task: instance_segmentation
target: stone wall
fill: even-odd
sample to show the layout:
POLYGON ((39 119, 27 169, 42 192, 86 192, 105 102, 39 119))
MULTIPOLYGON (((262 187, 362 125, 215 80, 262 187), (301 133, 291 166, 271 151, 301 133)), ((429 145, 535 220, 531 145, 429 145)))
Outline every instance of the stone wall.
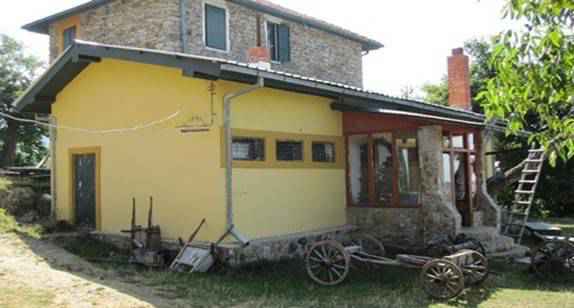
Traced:
MULTIPOLYGON (((500 231, 501 221, 501 209, 493 198, 489 195, 486 182, 486 176, 483 175, 479 177, 479 183, 478 202, 479 208, 483 213, 483 218, 482 223, 486 226, 496 227, 495 228, 500 231)), ((487 149, 489 141, 493 136, 490 131, 484 131, 481 136, 482 144, 481 149, 487 149)), ((485 151, 483 151, 480 154, 482 162, 486 162, 485 151)))
POLYGON ((218 254, 227 265, 236 266, 263 261, 278 261, 286 259, 302 258, 310 245, 325 240, 333 240, 342 241, 354 228, 350 226, 342 226, 342 227, 323 230, 319 230, 315 232, 302 233, 252 241, 248 246, 242 247, 235 245, 222 245, 218 249, 218 254))
POLYGON ((462 218, 457 210, 442 192, 442 172, 443 168, 442 149, 442 128, 439 126, 421 127, 418 131, 418 136, 419 158, 421 166, 422 194, 422 212, 423 217, 422 224, 424 229, 423 234, 424 244, 440 236, 450 235, 453 236, 460 232, 462 218))
POLYGON ((403 247, 417 247, 421 245, 423 234, 421 208, 368 208, 352 207, 347 210, 348 218, 348 223, 357 226, 363 231, 375 236, 384 243, 399 244, 403 247))
MULTIPOLYGON (((181 52, 183 48, 181 40, 179 0, 118 0, 80 14, 81 21, 78 39, 108 44, 181 52)), ((291 34, 291 62, 283 64, 273 63, 273 69, 362 87, 362 49, 360 43, 297 23, 283 21, 289 25, 291 34)), ((205 49, 203 39, 203 0, 185 0, 187 8, 187 49, 190 54, 230 59, 241 62, 248 62, 248 49, 257 46, 257 12, 236 4, 225 2, 229 13, 230 45, 230 52, 222 52, 205 49)), ((50 59, 54 60, 59 54, 57 35, 54 24, 50 26, 50 59)), ((260 23, 262 42, 266 46, 265 22, 260 23)), ((267 17, 263 16, 262 21, 267 17)))

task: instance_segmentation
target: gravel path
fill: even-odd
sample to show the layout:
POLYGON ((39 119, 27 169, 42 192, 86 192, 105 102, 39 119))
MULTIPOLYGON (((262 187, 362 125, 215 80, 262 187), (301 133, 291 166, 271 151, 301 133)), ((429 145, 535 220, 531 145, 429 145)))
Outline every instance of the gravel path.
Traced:
POLYGON ((71 307, 75 308, 92 307, 176 307, 184 305, 156 295, 155 290, 146 287, 124 282, 118 274, 104 271, 48 242, 33 240, 13 234, 0 234, 0 295, 0 307, 13 307, 17 308, 34 307, 71 307))

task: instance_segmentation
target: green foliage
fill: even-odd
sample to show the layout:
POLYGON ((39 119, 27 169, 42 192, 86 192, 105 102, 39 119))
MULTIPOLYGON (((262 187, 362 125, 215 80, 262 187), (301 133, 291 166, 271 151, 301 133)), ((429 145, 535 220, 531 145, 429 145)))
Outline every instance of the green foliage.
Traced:
POLYGON ((558 157, 566 160, 574 157, 574 5, 573 1, 527 0, 509 0, 506 12, 506 18, 518 21, 524 25, 521 29, 507 31, 498 37, 490 60, 491 68, 498 73, 486 83, 486 90, 479 95, 488 118, 502 118, 508 121, 508 134, 516 134, 525 129, 534 132, 529 141, 531 143, 539 143, 547 149, 552 164, 554 165, 558 157))
MULTIPOLYGON (((5 35, 0 34, 0 112, 21 117, 26 116, 21 114, 17 114, 14 109, 13 103, 31 83, 42 67, 42 62, 35 57, 26 54, 22 45, 13 39, 5 35)), ((0 148, 5 156, 5 150, 9 143, 16 142, 16 156, 13 164, 18 165, 31 165, 36 163, 40 160, 47 154, 47 150, 43 140, 47 133, 45 128, 33 125, 11 121, 0 116, 0 148), (14 127, 15 134, 10 135, 9 125, 14 127)))
POLYGON ((22 234, 28 236, 32 238, 41 238, 42 229, 39 225, 31 225, 25 226, 20 224, 16 221, 14 217, 7 213, 5 209, 0 208, 0 234, 5 233, 17 233, 22 234))
POLYGON ((434 104, 446 106, 448 105, 449 92, 448 89, 448 82, 446 78, 443 78, 439 84, 427 84, 423 85, 422 89, 425 94, 425 101, 434 104))

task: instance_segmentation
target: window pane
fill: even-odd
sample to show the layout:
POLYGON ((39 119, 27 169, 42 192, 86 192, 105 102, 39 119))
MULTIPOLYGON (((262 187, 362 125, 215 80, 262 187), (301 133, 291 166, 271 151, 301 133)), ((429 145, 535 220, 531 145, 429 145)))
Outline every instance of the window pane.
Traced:
POLYGON ((455 135, 457 136, 453 136, 452 141, 454 149, 455 148, 464 148, 464 136, 462 135, 455 135))
POLYGON ((227 50, 227 32, 226 17, 226 13, 225 9, 210 5, 206 4, 205 7, 205 26, 206 44, 208 47, 223 50, 227 50))
POLYGON ((279 61, 278 46, 278 33, 277 24, 269 22, 268 25, 267 29, 268 33, 268 42, 272 61, 279 61))
POLYGON ((232 156, 234 160, 247 161, 265 161, 265 148, 263 139, 247 138, 233 138, 232 149, 232 156))
POLYGON ((392 134, 381 134, 374 136, 375 158, 376 186, 377 200, 385 206, 392 205, 393 182, 393 164, 392 141, 392 134))
POLYGON ((352 202, 356 205, 368 203, 369 199, 368 188, 368 153, 369 149, 368 136, 366 135, 349 136, 349 162, 350 190, 352 202))
POLYGON ((417 145, 417 141, 415 137, 409 137, 405 138, 401 138, 396 140, 396 146, 398 154, 399 172, 399 182, 400 204, 406 206, 415 206, 419 204, 420 180, 420 176, 417 145))
POLYGON ((283 141, 277 141, 277 161, 303 161, 303 142, 283 141))
POLYGON ((443 148, 447 149, 451 148, 451 140, 450 136, 443 136, 443 148))
POLYGON ((76 27, 74 26, 64 30, 63 35, 63 48, 65 49, 73 44, 75 39, 76 39, 76 27))
POLYGON ((451 153, 443 153, 443 169, 442 173, 443 181, 443 185, 442 190, 444 195, 447 196, 449 202, 450 202, 451 205, 453 200, 452 181, 451 156, 451 153))
POLYGON ((456 201, 462 201, 466 200, 467 196, 466 175, 466 163, 465 154, 454 154, 454 165, 455 195, 456 201))
POLYGON ((468 136, 468 141, 469 149, 471 150, 475 150, 475 137, 474 133, 470 133, 468 136))
MULTIPOLYGON (((470 176, 471 196, 472 200, 476 201, 476 197, 478 190, 478 184, 479 186, 478 180, 477 171, 476 173, 477 167, 476 155, 471 155, 470 158, 471 167, 470 172, 470 176)), ((477 207, 477 203, 475 201, 474 206, 477 207)))
POLYGON ((278 25, 278 36, 277 34, 278 40, 278 47, 279 61, 283 63, 291 61, 290 60, 290 34, 289 27, 284 24, 280 24, 282 25, 278 25))
POLYGON ((331 143, 313 143, 312 148, 313 153, 312 154, 314 163, 315 162, 335 162, 335 145, 331 143))

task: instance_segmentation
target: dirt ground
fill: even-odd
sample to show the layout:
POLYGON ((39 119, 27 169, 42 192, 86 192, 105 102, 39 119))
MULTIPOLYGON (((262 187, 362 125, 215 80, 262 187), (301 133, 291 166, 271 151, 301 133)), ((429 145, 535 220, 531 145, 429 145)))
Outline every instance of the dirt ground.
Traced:
POLYGON ((0 234, 0 307, 14 307, 18 308, 37 307, 144 307, 184 307, 185 303, 162 297, 157 289, 151 289, 137 284, 137 276, 122 277, 120 273, 106 271, 95 267, 89 263, 48 242, 35 240, 13 234, 0 234))

